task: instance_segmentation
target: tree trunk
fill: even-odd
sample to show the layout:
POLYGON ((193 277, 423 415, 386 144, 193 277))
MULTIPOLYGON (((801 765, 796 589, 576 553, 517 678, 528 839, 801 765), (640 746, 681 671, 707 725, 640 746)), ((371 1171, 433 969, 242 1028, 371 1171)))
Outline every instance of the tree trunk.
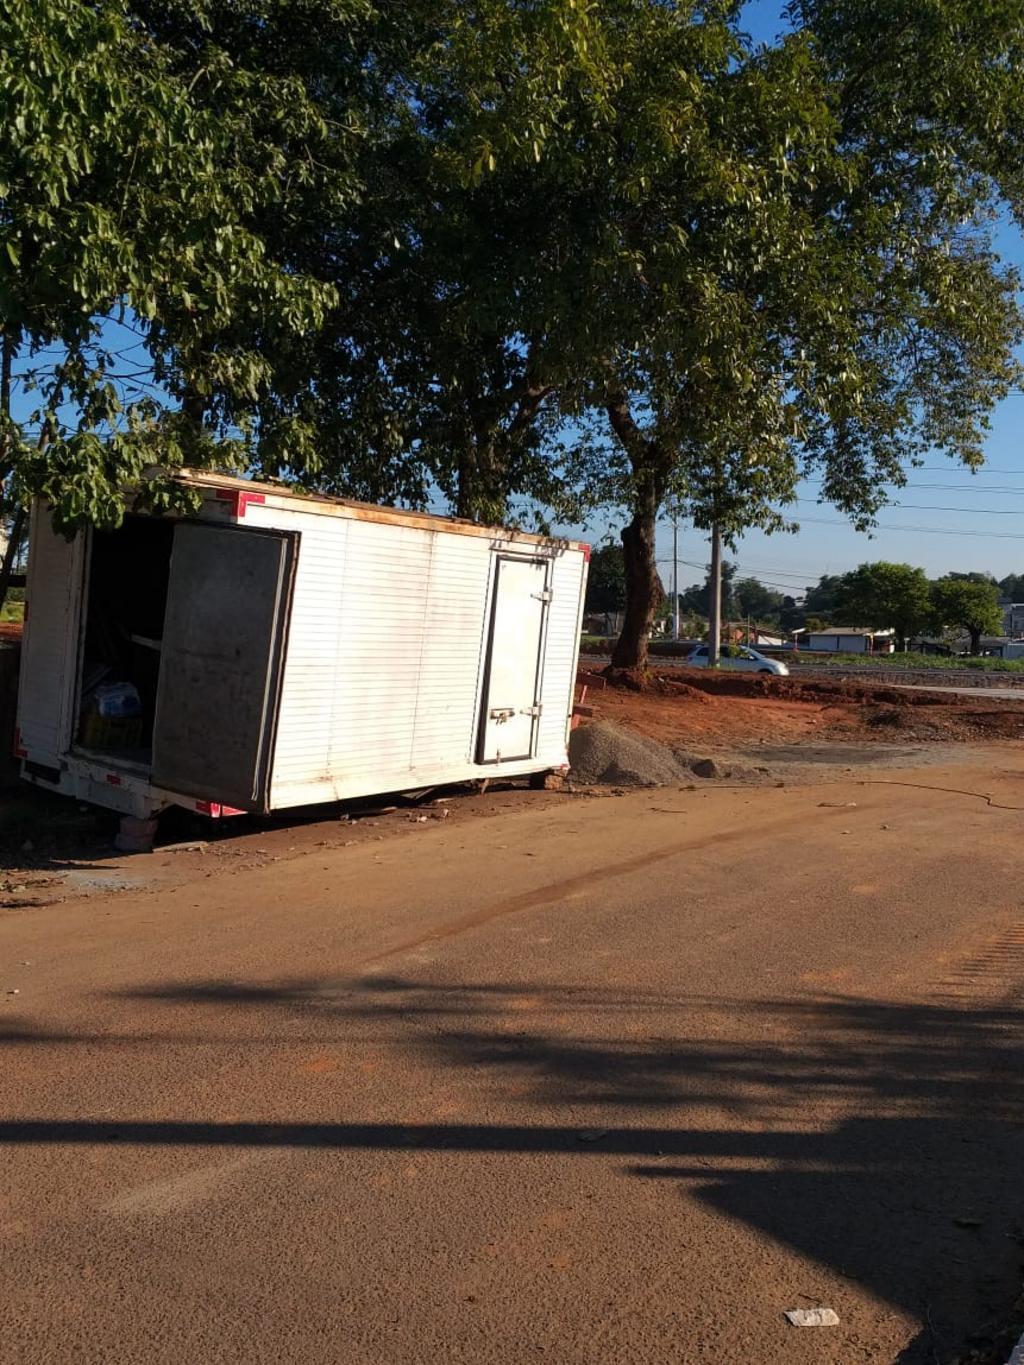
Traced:
POLYGON ((622 531, 626 588, 626 605, 622 629, 612 655, 612 667, 642 671, 647 666, 649 641, 655 614, 664 594, 657 571, 655 552, 656 525, 659 500, 652 479, 647 479, 643 488, 638 494, 632 518, 622 531))
POLYGON ((970 652, 972 656, 977 656, 980 652, 980 648, 981 630, 968 626, 970 638, 970 652))
POLYGON ((14 567, 26 527, 26 513, 24 507, 19 507, 13 520, 10 536, 0 569, 0 609, 4 605, 9 589, 14 567))

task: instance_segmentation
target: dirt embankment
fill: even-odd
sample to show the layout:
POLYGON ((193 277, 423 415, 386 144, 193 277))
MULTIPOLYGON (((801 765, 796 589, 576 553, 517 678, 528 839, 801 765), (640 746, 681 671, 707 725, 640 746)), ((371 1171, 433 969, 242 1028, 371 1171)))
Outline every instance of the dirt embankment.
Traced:
POLYGON ((643 691, 612 686, 599 670, 583 667, 578 678, 595 719, 610 721, 647 737, 674 744, 725 744, 754 741, 819 742, 825 737, 838 741, 947 742, 1024 738, 1024 700, 975 698, 939 692, 913 691, 849 679, 801 679, 675 669, 654 673, 643 691))

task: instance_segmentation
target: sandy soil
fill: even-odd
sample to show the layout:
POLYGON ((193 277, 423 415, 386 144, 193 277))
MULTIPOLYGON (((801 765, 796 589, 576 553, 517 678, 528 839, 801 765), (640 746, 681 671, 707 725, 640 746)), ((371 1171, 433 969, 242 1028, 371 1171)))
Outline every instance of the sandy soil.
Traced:
POLYGON ((768 789, 708 785, 604 797, 504 792, 431 807, 240 834, 199 850, 111 861, 110 874, 178 878, 137 891, 0 914, 0 1028, 5 1096, 0 1121, 0 1354, 5 1365, 175 1365, 195 1361, 337 1364, 610 1365, 945 1365, 1007 1323, 1019 1290, 1024 1114, 1024 941, 1017 857, 1024 801, 1024 745, 917 744, 961 761, 768 789), (829 1305, 840 1325, 821 1332, 790 1328, 785 1309, 829 1305))

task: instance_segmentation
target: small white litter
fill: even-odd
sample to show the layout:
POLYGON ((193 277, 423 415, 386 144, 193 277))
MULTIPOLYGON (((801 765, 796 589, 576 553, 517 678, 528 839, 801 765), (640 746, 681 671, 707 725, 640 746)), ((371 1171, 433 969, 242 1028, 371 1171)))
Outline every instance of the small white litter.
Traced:
POLYGON ((792 1325, 799 1327, 819 1327, 839 1325, 840 1319, 832 1308, 824 1308, 798 1309, 786 1310, 784 1315, 792 1325))

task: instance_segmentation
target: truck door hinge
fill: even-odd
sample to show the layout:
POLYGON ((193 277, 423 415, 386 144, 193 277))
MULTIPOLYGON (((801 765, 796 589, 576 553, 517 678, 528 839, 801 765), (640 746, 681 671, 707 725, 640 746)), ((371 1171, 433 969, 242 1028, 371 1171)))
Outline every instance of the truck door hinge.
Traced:
POLYGON ((531 594, 534 599, 544 603, 550 603, 553 598, 553 591, 550 589, 545 589, 540 592, 531 594))
POLYGON ((522 709, 521 714, 527 715, 533 717, 540 717, 542 713, 542 704, 535 704, 535 705, 522 709))

